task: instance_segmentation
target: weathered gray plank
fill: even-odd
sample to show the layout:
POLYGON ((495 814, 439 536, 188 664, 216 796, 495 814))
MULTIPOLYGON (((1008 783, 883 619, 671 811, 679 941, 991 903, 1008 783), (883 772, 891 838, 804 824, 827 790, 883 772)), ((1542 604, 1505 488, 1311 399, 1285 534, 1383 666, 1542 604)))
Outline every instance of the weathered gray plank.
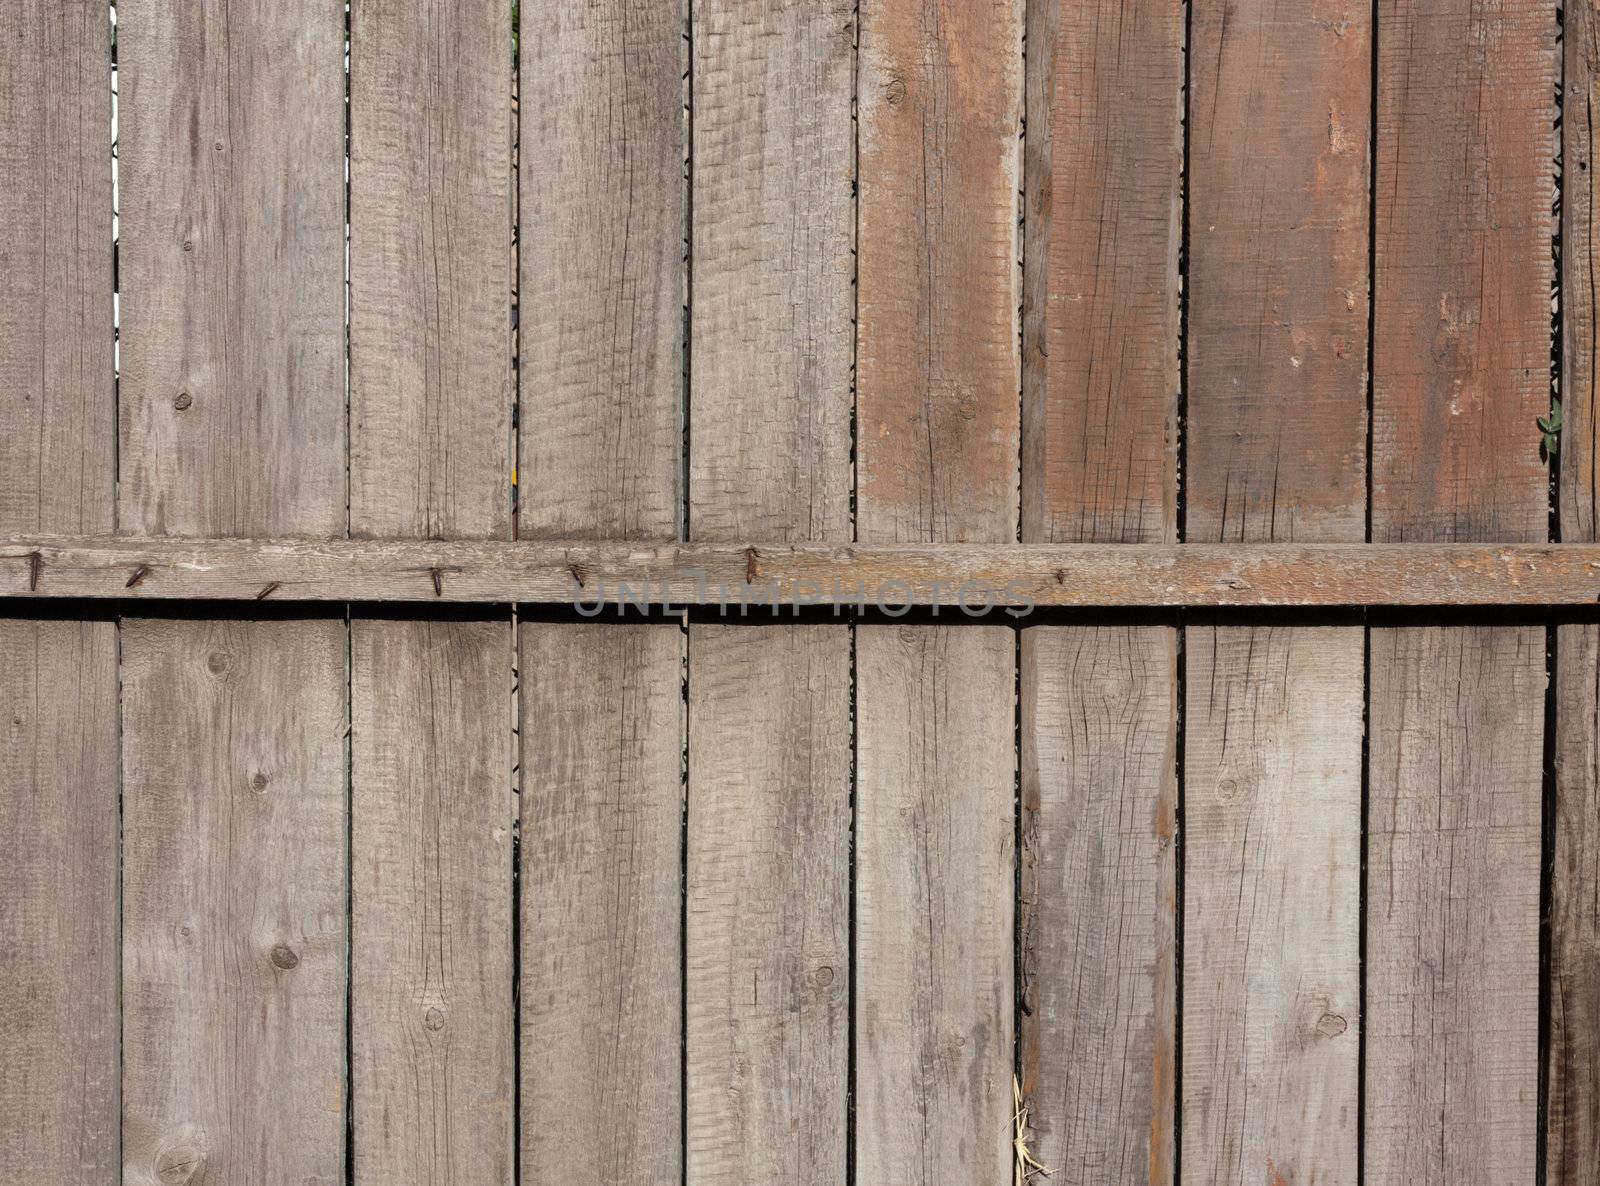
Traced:
POLYGON ((508 537, 511 511, 511 32, 510 0, 355 0, 351 8, 350 283, 350 520, 353 536, 508 537))
MULTIPOLYGON (((1544 635, 1542 628, 1396 627, 1374 628, 1371 641, 1365 1164, 1367 1180, 1462 1185, 1534 1180, 1537 1154, 1539 942, 1544 635)), ((1374 246, 1372 537, 1379 541, 1542 540, 1547 534, 1549 482, 1535 419, 1548 409, 1553 223, 1549 190, 1555 165, 1558 24, 1555 9, 1537 5, 1478 6, 1463 0, 1385 0, 1378 10, 1374 246)))
POLYGON ((218 0, 172 5, 136 0, 119 7, 121 237, 120 526, 148 534, 331 537, 345 534, 345 413, 343 395, 343 28, 339 7, 310 0, 241 7, 218 0))
MULTIPOLYGON (((1018 240, 1023 5, 953 6, 919 0, 886 0, 863 6, 859 77, 858 538, 869 543, 1013 542, 1018 522, 1020 244, 1018 240)), ((937 625, 902 634, 894 628, 859 631, 856 1072, 856 1168, 863 1181, 1002 1180, 1011 1169, 1014 917, 1015 636, 1009 629, 937 625)))
MULTIPOLYGON (((352 620, 352 1101, 357 1182, 506 1182, 513 1174, 514 1022, 512 959, 511 635, 509 621, 434 621, 366 615, 352 620)), ((511 24, 509 0, 413 5, 357 0, 351 13, 351 534, 360 537, 505 537, 511 535, 511 24)))
POLYGON ((104 532, 113 525, 115 423, 112 348, 110 66, 107 6, 82 0, 17 0, 0 13, 0 167, 7 181, 0 189, 0 418, 0 531, 104 532))
MULTIPOLYGON (((674 626, 525 623, 521 629, 522 911, 522 1180, 543 1184, 680 1182, 683 1161, 682 856, 682 632, 674 626)), ((520 285, 521 475, 519 522, 524 539, 584 535, 610 540, 672 540, 681 529, 687 140, 685 6, 611 0, 586 5, 524 0, 521 10, 520 285)), ((569 594, 586 570, 569 559, 559 567, 569 594)))
MULTIPOLYGON (((339 619, 195 621, 127 619, 124 624, 124 1162, 129 1180, 342 1181, 345 1168, 346 630, 339 619)), ((345 533, 345 413, 343 395, 343 27, 339 7, 305 0, 263 7, 209 0, 178 6, 140 2, 119 4, 122 280, 121 527, 149 534, 333 537, 345 533)))
POLYGON ((682 767, 681 629, 669 624, 524 623, 521 627, 522 737, 522 1041, 523 1181, 561 1186, 584 1183, 666 1184, 681 1180, 683 998, 681 990, 682 767))
POLYGON ((587 533, 607 538, 673 538, 681 516, 680 442, 682 426, 683 323, 686 277, 684 73, 688 51, 684 43, 685 5, 623 0, 576 4, 559 0, 524 0, 521 6, 520 296, 522 401, 520 534, 527 539, 587 533))
POLYGON ((1359 936, 1363 659, 1362 630, 1357 627, 1191 627, 1187 631, 1183 1021, 1183 1176, 1187 1182, 1350 1182, 1356 1179, 1360 981, 1359 936))
POLYGON ((1010 1179, 1014 1046, 1013 943, 1015 822, 1014 634, 1009 628, 974 625, 941 627, 861 626, 857 632, 858 690, 856 948, 856 1174, 870 1182, 1002 1182, 1010 1179))
MULTIPOLYGON (((1021 749, 1019 1061, 1033 1156, 1062 1183, 1171 1182, 1174 1142, 1175 993, 1176 629, 1158 626, 1025 628, 1020 641, 1021 749)), ((1025 179, 1021 539, 1039 542, 1164 543, 1176 539, 1180 212, 1184 14, 1178 6, 1049 1, 1028 4, 1025 179)))
POLYGON ((693 15, 692 117, 694 127, 691 338, 690 534, 696 539, 773 538, 787 541, 849 538, 852 254, 854 239, 852 100, 854 17, 850 0, 788 0, 751 6, 734 0, 694 0, 693 15))
POLYGON ((1033 1131, 1032 1153, 1057 1179, 1074 1184, 1110 1181, 1169 1182, 1172 1174, 1176 1006, 1176 630, 1163 626, 1028 627, 1021 645, 1023 855, 1021 1064, 1033 1131))
MULTIPOLYGON (((1187 630, 1182 1176, 1199 1182, 1355 1180, 1359 1127, 1361 758, 1364 643, 1361 629, 1198 626, 1187 630)), ((1364 541, 1366 527, 1366 369, 1371 17, 1332 0, 1301 5, 1199 3, 1191 19, 1190 229, 1186 491, 1186 538, 1205 541, 1364 541)))
POLYGON ((338 1183, 344 1178, 345 1010, 345 627, 338 618, 195 622, 170 619, 126 619, 123 624, 123 934, 124 1172, 127 1182, 338 1183))
POLYGON ((507 621, 420 621, 357 617, 351 623, 352 782, 351 1069, 356 1183, 504 1184, 513 1179, 514 1071, 512 942, 511 643, 507 621))
POLYGON ((1538 1060, 1540 796, 1545 632, 1541 627, 1375 628, 1371 635, 1371 708, 1368 885, 1366 1170, 1369 1181, 1457 1183, 1533 1181, 1538 1060))
POLYGON ((0 1130, 0 1180, 103 1184, 115 1180, 119 1156, 117 684, 115 624, 98 615, 79 621, 0 617, 0 874, 0 986, 11 1003, 0 1017, 0 1104, 7 1118, 0 1130))
POLYGON ((689 774, 687 883, 687 1138, 689 1179, 696 1182, 784 1181, 834 1183, 845 1181, 848 1060, 850 837, 850 637, 846 628, 828 625, 743 626, 703 624, 692 627, 689 652, 689 774))
MULTIPOLYGON (((1552 835, 1548 1012, 1546 1179, 1550 1186, 1579 1186, 1600 1179, 1600 972, 1600 900, 1593 888, 1600 880, 1600 627, 1588 623, 1560 625, 1556 631, 1555 806, 1552 835)), ((1594 171, 1594 107, 1600 92, 1600 13, 1593 2, 1565 5, 1563 30, 1566 96, 1562 124, 1562 360, 1559 512, 1562 541, 1595 541, 1600 525, 1600 402, 1597 395, 1597 267, 1600 263, 1594 171)))
MULTIPOLYGON (((118 867, 116 628, 105 615, 87 610, 80 621, 0 617, 0 906, 0 994, 9 1004, 0 1023, 0 1116, 0 1181, 110 1182, 119 1162, 117 885, 118 867)), ((23 0, 0 11, 0 285, 0 532, 109 531, 113 524, 115 423, 112 394, 109 20, 104 4, 23 0)))
MULTIPOLYGON (((688 1178, 712 1183, 766 1180, 843 1181, 846 1170, 849 962, 849 632, 844 626, 692 626, 689 633, 686 1132, 688 1178)), ((851 377, 854 12, 847 0, 750 5, 723 0, 696 0, 692 7, 693 192, 688 535, 730 544, 753 535, 785 542, 850 540, 850 406, 851 377)))

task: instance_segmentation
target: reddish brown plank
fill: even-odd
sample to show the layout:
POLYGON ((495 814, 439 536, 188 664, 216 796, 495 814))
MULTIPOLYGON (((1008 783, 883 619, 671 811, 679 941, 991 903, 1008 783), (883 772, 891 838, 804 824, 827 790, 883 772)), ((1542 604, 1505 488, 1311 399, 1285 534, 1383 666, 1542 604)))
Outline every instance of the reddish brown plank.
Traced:
POLYGON ((1365 535, 1370 15, 1339 0, 1320 0, 1284 8, 1262 1, 1201 0, 1193 8, 1191 36, 1190 229, 1187 438, 1186 539, 1193 541, 1361 541, 1365 535))
POLYGON ((1023 4, 1017 0, 991 5, 954 5, 933 0, 883 0, 863 6, 859 73, 858 502, 857 533, 862 541, 1011 541, 1016 535, 1019 429, 1018 320, 1020 285, 1018 226, 1023 4))
POLYGON ((1022 539, 1037 542, 1162 542, 1176 539, 1180 201, 1184 19, 1180 5, 1124 5, 1120 0, 1046 0, 1028 5, 1025 267, 1022 438, 1022 539))

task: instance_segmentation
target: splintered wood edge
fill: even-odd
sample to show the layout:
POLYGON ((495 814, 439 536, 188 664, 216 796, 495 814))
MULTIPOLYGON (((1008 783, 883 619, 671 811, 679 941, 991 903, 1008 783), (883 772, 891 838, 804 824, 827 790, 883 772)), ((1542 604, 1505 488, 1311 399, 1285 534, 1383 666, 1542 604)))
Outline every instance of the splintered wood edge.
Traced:
POLYGON ((185 601, 542 603, 596 607, 600 605, 854 605, 891 610, 906 605, 1025 610, 1038 607, 1574 606, 1600 603, 1600 545, 1594 544, 875 545, 659 544, 600 541, 255 540, 37 536, 0 542, 0 598, 185 601))

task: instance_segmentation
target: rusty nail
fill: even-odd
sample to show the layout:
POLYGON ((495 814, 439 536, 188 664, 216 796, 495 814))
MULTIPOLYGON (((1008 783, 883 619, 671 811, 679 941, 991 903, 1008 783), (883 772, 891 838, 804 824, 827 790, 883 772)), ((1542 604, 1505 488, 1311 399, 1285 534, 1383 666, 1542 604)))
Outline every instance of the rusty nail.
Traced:
POLYGON ((1054 577, 1057 584, 1061 585, 1065 585, 1066 581, 1066 572, 1062 569, 1057 569, 1054 573, 1054 577))
POLYGON ((148 567, 144 565, 140 565, 129 578, 126 583, 124 588, 132 588, 142 583, 149 571, 148 567))
POLYGON ((745 578, 745 584, 752 584, 758 574, 758 565, 759 553, 753 545, 745 550, 746 563, 745 578))
POLYGON ((265 599, 280 587, 280 582, 274 581, 265 585, 256 596, 255 600, 261 600, 265 599))
POLYGON ((437 596, 442 596, 442 574, 440 568, 434 567, 429 570, 431 574, 436 597, 437 596))
POLYGON ((28 554, 29 566, 29 586, 30 592, 37 590, 43 563, 42 554, 38 551, 34 551, 28 554))
POLYGON ((578 564, 573 564, 568 566, 570 573, 580 589, 585 587, 585 580, 583 571, 578 564))

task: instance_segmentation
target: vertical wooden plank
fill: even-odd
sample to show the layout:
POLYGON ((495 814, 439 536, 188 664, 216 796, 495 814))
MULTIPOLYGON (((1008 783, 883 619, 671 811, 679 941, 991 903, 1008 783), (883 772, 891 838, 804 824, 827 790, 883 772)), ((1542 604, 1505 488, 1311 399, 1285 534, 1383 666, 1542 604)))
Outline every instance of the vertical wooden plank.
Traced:
POLYGON ((521 6, 520 325, 522 405, 520 534, 525 537, 674 538, 681 516, 680 442, 682 431, 684 305, 687 274, 684 86, 686 1, 604 0, 579 5, 554 0, 523 0, 521 6))
POLYGON ((178 6, 136 0, 119 7, 121 232, 120 527, 142 534, 330 537, 345 533, 343 27, 338 7, 307 0, 244 9, 216 0, 178 6))
MULTIPOLYGON (((513 1175, 514 1045, 512 948, 511 635, 508 622, 416 619, 366 612, 351 619, 352 768, 352 1104, 356 1182, 507 1182, 513 1175)), ((420 6, 357 0, 351 12, 351 533, 367 537, 506 537, 511 530, 511 18, 508 0, 420 6)))
MULTIPOLYGON (((1366 1169, 1369 1180, 1461 1184, 1533 1180, 1537 1145, 1539 929, 1544 631, 1540 627, 1396 627, 1372 630, 1368 879, 1366 1169)), ((1380 8, 1377 112, 1372 531, 1374 540, 1537 540, 1546 537, 1548 486, 1535 419, 1547 409, 1557 29, 1554 10, 1537 6, 1477 6, 1452 0, 1387 0, 1380 8)))
MULTIPOLYGON (((119 1158, 117 887, 118 863, 116 629, 100 615, 76 621, 6 615, 0 625, 0 877, 0 992, 10 1004, 0 1022, 0 1115, 0 1180, 101 1183, 114 1177, 119 1158)), ((0 12, 0 266, 0 532, 106 532, 113 526, 114 404, 112 397, 110 124, 108 20, 104 5, 25 0, 0 12)))
POLYGON ((854 228, 851 106, 855 21, 850 0, 786 0, 753 6, 732 0, 694 0, 692 102, 694 137, 692 247, 690 516, 693 539, 847 539, 849 534, 851 317, 854 228))
POLYGON ((1544 649, 1543 628, 1375 628, 1372 633, 1371 768, 1368 885, 1367 1163, 1369 1180, 1439 1183, 1533 1181, 1536 1136, 1539 876, 1544 649))
POLYGON ((689 1176, 694 1182, 845 1181, 848 1064, 850 811, 849 634, 844 626, 747 626, 705 624, 692 627, 689 653, 688 1010, 689 1176))
POLYGON ((508 625, 502 620, 387 620, 363 615, 351 621, 352 781, 352 1094, 356 1182, 508 1183, 512 1178, 513 1082, 510 735, 508 625))
POLYGON ((1123 6, 1119 0, 1046 0, 1028 5, 1025 265, 1022 442, 1022 536, 1026 542, 1173 542, 1176 537, 1179 294, 1178 257, 1182 239, 1180 181, 1183 159, 1184 18, 1178 6, 1123 6))
POLYGON ((1010 1133, 1014 1056, 1013 937, 1015 821, 1011 795, 1015 766, 1013 632, 1004 626, 863 626, 858 630, 859 748, 857 915, 856 1168, 858 1180, 881 1182, 1008 1181, 1013 1166, 1010 1133))
MULTIPOLYGON (((856 1168, 863 1181, 999 1180, 1010 1174, 1014 1046, 1015 635, 1009 628, 935 625, 902 634, 897 627, 863 627, 858 633, 858 740, 856 1168)), ((959 6, 921 0, 878 0, 862 6, 860 66, 860 250, 858 328, 858 538, 873 542, 1013 541, 1019 517, 1019 212, 1023 5, 959 6)))
MULTIPOLYGON (((849 633, 845 625, 695 626, 689 632, 687 959, 687 1169, 692 1182, 845 1181, 847 1159, 850 820, 849 633)), ((752 5, 725 0, 696 0, 692 7, 693 185, 689 531, 696 540, 849 540, 851 333, 854 5, 843 0, 752 5)))
POLYGON ((0 680, 0 987, 14 1004, 0 1020, 0 1044, 8 1052, 0 1068, 0 1103, 8 1118, 0 1137, 0 1179, 102 1184, 114 1180, 119 1158, 118 875, 116 628, 105 618, 77 621, 0 616, 0 650, 6 657, 0 680))
MULTIPOLYGON (((1186 1181, 1354 1181, 1357 1171, 1364 633, 1349 627, 1199 625, 1187 632, 1182 1163, 1186 1181)), ((1365 536, 1370 80, 1370 14, 1321 2, 1287 9, 1259 3, 1197 5, 1191 24, 1190 254, 1187 539, 1210 541, 1361 541, 1365 536)))
MULTIPOLYGON (((129 1180, 213 1176, 239 1182, 338 1181, 345 1171, 345 800, 346 630, 339 619, 282 620, 129 620, 124 623, 124 1167, 129 1180)), ((338 7, 305 0, 270 6, 206 2, 174 7, 140 0, 119 5, 122 280, 122 528, 151 534, 332 536, 344 534, 343 261, 343 27, 338 7)))
POLYGON ((194 1181, 335 1183, 344 1179, 345 744, 341 734, 346 685, 344 623, 330 618, 189 622, 178 619, 126 619, 123 624, 124 918, 124 1175, 127 1182, 194 1181))
MULTIPOLYGON (((683 632, 670 624, 573 624, 524 621, 521 626, 521 1180, 528 1183, 653 1185, 681 1181, 683 1160, 682 699, 683 632)), ((681 528, 686 200, 685 5, 616 0, 582 5, 522 0, 520 47, 520 534, 670 540, 681 528)))
POLYGON ((989 6, 952 5, 933 0, 869 0, 863 4, 859 80, 860 253, 858 287, 858 537, 869 542, 1008 542, 1017 538, 1019 465, 1018 326, 1020 287, 1017 196, 1020 179, 1023 4, 1012 0, 989 6))
POLYGON ((351 8, 350 277, 350 518, 352 535, 445 538, 509 536, 511 514, 511 23, 510 0, 434 0, 421 4, 382 0, 355 0, 351 8))
POLYGON ((522 884, 522 1181, 532 1183, 634 1183, 645 1186, 681 1181, 682 903, 681 673, 682 632, 676 624, 524 623, 521 627, 523 778, 522 884))
POLYGON ((1189 627, 1186 692, 1183 1091, 1183 1171, 1186 1182, 1355 1181, 1358 1071, 1361 766, 1364 659, 1360 627, 1189 627))
POLYGON ((1258 0, 1242 3, 1202 0, 1193 12, 1190 168, 1190 298, 1186 538, 1192 541, 1362 541, 1365 535, 1368 212, 1371 41, 1369 12, 1332 0, 1281 8, 1258 0))
POLYGON ((1020 1029, 1022 1080, 1033 1130, 1033 1156, 1065 1182, 1090 1184, 1105 1180, 1168 1183, 1173 1173, 1176 968, 1176 630, 1168 626, 1030 627, 1022 631, 1022 1002, 1020 1029))
MULTIPOLYGON (((1021 751, 1019 1060, 1034 1157, 1064 1183, 1169 1182, 1172 1174, 1175 1025, 1176 630, 1167 626, 1025 627, 1020 643, 1021 751)), ((1022 539, 1027 542, 1167 542, 1176 538, 1180 206, 1184 16, 1179 6, 1122 6, 1107 0, 1088 5, 1052 2, 1028 4, 1025 264, 1022 434, 1022 539)))
MULTIPOLYGON (((1559 625, 1556 644, 1555 787, 1550 915, 1546 1155, 1546 1179, 1550 1186, 1574 1186, 1600 1178, 1600 1057, 1594 1019, 1600 1015, 1600 903, 1592 889, 1600 878, 1600 626, 1590 622, 1559 625)), ((1560 441, 1560 538, 1565 542, 1594 542, 1600 501, 1600 404, 1597 400, 1597 254, 1594 143, 1595 104, 1600 84, 1600 12, 1592 0, 1564 7, 1565 103, 1562 124, 1562 427, 1560 441)))

